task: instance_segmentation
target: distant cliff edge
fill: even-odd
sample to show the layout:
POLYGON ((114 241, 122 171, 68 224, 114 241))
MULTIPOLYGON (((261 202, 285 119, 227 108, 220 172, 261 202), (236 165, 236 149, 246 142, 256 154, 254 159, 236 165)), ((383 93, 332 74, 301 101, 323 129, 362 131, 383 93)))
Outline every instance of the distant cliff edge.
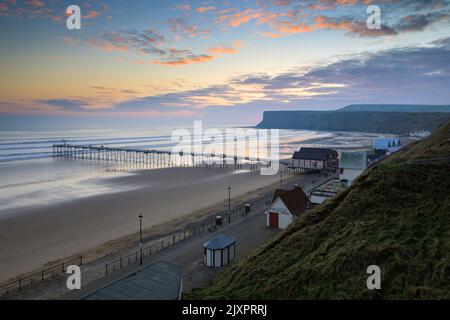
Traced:
POLYGON ((268 111, 264 112, 262 122, 257 125, 257 128, 270 129, 296 129, 330 131, 352 131, 382 133, 405 134, 421 130, 433 131, 446 122, 450 121, 450 106, 425 106, 393 105, 390 109, 388 105, 355 105, 332 111, 268 111))

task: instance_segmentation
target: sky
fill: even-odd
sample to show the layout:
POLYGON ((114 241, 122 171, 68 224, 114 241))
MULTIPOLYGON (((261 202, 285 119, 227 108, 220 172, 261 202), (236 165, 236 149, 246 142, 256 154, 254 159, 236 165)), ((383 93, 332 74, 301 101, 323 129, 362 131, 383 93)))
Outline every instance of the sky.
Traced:
POLYGON ((149 123, 191 123, 196 119, 212 123, 257 124, 266 110, 328 110, 359 103, 424 104, 450 104, 450 0, 304 0, 161 1, 135 0, 96 1, 34 0, 0 0, 0 117, 31 119, 88 119, 94 121, 105 119, 144 119, 149 123), (77 4, 81 10, 81 29, 68 30, 66 7, 77 4), (367 10, 370 5, 379 6, 381 16, 381 29, 369 29, 366 22, 370 15, 367 10))

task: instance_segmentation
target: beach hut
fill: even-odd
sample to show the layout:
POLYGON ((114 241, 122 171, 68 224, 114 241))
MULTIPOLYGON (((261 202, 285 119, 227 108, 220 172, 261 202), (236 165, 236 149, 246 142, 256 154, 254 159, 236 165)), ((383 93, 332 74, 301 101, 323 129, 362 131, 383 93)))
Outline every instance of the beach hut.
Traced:
POLYGON ((203 244, 204 250, 204 264, 209 267, 215 268, 224 266, 235 259, 235 246, 236 240, 232 237, 227 235, 219 235, 213 239, 208 241, 203 244))
POLYGON ((293 220, 311 207, 310 201, 300 186, 296 186, 291 190, 287 190, 277 189, 275 192, 272 203, 265 212, 266 216, 266 226, 272 228, 285 229, 293 220))

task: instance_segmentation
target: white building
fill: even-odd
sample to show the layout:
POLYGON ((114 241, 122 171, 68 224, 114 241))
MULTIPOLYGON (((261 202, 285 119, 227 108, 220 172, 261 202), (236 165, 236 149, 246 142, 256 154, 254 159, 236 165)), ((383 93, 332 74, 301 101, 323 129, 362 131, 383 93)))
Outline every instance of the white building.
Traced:
POLYGON ((373 147, 374 151, 385 151, 389 153, 392 153, 397 151, 402 148, 401 143, 401 142, 399 138, 391 137, 393 138, 378 138, 373 140, 373 147))
POLYGON ((284 229, 297 217, 312 206, 307 196, 298 185, 289 191, 283 190, 276 190, 272 203, 265 213, 266 215, 266 223, 267 227, 284 229))
POLYGON ((352 184, 354 180, 366 170, 367 166, 367 152, 342 152, 341 157, 339 162, 340 166, 340 181, 344 180, 348 182, 348 187, 352 184))

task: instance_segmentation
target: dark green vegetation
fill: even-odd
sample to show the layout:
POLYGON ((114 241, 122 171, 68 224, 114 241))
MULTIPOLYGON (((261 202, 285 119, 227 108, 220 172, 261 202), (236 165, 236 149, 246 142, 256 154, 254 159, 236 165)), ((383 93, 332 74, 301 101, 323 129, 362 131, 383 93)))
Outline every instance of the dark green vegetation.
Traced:
POLYGON ((384 112, 450 112, 450 105, 391 105, 383 104, 379 105, 371 104, 363 104, 359 105, 350 105, 338 110, 340 111, 351 112, 357 111, 384 112))
POLYGON ((352 186, 324 204, 306 213, 272 241, 246 258, 223 270, 211 287, 195 290, 189 298, 213 299, 450 299, 450 123, 447 123, 426 140, 413 144, 365 172, 352 186), (380 266, 382 273, 382 290, 368 290, 366 286, 366 268, 373 264, 380 266))
POLYGON ((380 133, 407 134, 415 131, 424 130, 434 131, 436 128, 450 120, 450 106, 394 105, 353 105, 334 111, 265 111, 263 117, 263 121, 256 126, 260 128, 299 129, 310 130, 337 131, 355 131, 380 133))

